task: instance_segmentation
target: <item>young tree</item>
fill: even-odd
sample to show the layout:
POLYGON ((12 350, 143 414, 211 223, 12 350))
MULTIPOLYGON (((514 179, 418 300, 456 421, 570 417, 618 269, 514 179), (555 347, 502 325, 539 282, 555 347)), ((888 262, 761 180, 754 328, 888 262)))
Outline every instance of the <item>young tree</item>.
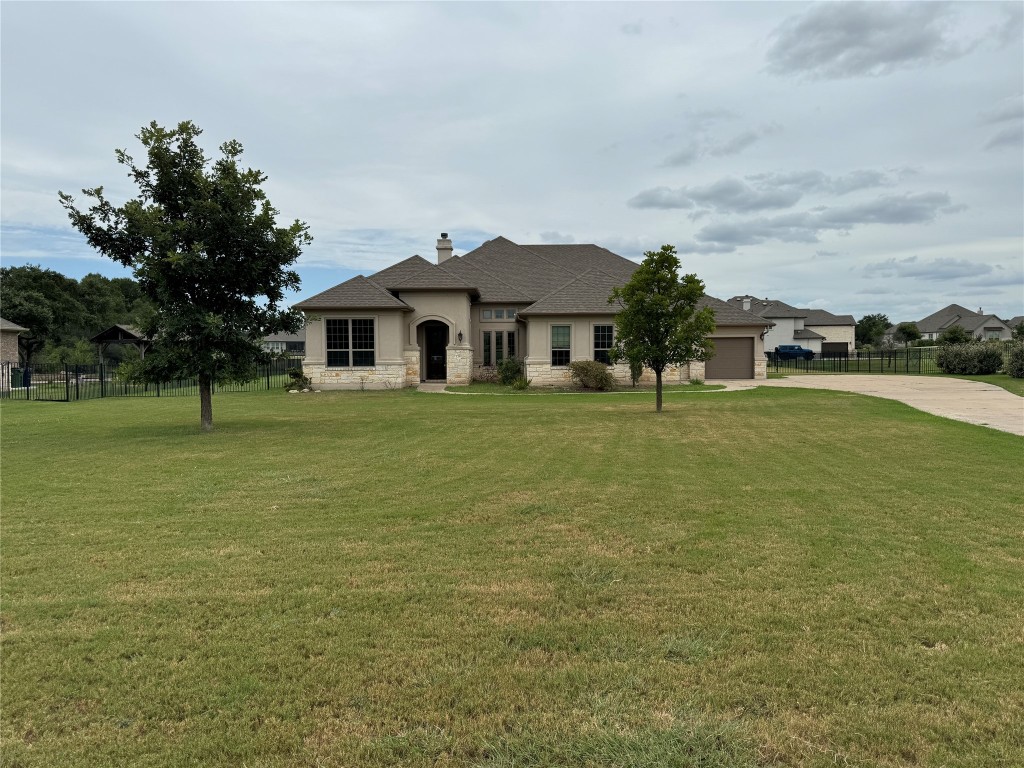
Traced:
POLYGON ((902 343, 906 346, 911 342, 921 339, 922 335, 915 322, 903 322, 898 324, 894 336, 895 341, 902 343))
POLYGON ((132 269, 145 294, 156 308, 141 329, 154 340, 154 347, 139 364, 138 375, 149 382, 195 376, 199 383, 202 430, 212 429, 212 384, 249 378, 256 363, 266 358, 260 343, 265 334, 298 331, 302 316, 281 306, 286 291, 298 288, 299 276, 289 268, 311 240, 306 224, 297 220, 287 227, 277 227, 275 210, 260 187, 267 178, 261 171, 239 166, 242 146, 232 139, 220 146, 221 157, 213 162, 196 142, 202 131, 188 120, 169 130, 152 123, 136 136, 147 150, 147 165, 137 165, 125 150, 116 150, 117 161, 128 168, 139 195, 117 208, 105 198, 102 186, 82 191, 95 202, 86 210, 77 209, 73 196, 60 192, 60 199, 74 225, 99 252, 132 269))
POLYGON ((955 344, 961 344, 970 342, 974 338, 961 325, 954 325, 947 328, 940 333, 937 339, 938 344, 943 346, 955 344))
POLYGON ((708 336, 714 331, 714 312, 709 308, 698 309, 697 305, 704 292, 704 285, 694 273, 679 278, 680 261, 672 245, 665 245, 658 251, 646 252, 643 262, 624 286, 613 290, 609 303, 618 305, 619 309, 615 317, 616 338, 612 359, 629 361, 631 367, 642 365, 654 371, 656 379, 656 411, 662 412, 662 373, 669 364, 683 365, 693 361, 706 361, 714 347, 708 336))
POLYGON ((856 325, 855 332, 856 342, 861 345, 877 345, 880 341, 891 324, 888 318, 885 314, 878 313, 866 315, 859 320, 856 325))

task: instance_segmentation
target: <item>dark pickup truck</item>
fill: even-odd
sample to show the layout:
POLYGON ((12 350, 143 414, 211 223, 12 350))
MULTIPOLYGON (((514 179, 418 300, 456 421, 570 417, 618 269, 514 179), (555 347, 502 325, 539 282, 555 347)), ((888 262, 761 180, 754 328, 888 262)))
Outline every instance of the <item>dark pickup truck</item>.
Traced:
POLYGON ((801 358, 806 360, 810 360, 814 358, 815 354, 812 350, 806 349, 799 345, 780 345, 775 348, 774 353, 777 359, 782 360, 797 359, 801 358))

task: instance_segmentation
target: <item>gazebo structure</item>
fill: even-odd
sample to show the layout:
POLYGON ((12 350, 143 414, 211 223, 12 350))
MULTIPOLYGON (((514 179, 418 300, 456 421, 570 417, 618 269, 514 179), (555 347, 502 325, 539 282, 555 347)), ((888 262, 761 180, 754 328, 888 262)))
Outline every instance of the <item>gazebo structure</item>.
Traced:
POLYGON ((139 329, 131 326, 116 324, 89 338, 91 343, 97 344, 100 360, 103 360, 107 349, 111 344, 126 345, 135 345, 139 351, 141 359, 145 357, 145 353, 152 343, 139 329))

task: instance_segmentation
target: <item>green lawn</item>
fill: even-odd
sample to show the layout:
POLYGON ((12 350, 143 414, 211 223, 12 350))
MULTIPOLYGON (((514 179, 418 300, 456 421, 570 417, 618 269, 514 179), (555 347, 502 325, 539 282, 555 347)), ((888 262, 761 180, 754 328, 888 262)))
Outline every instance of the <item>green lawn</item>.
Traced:
MULTIPOLYGON (((582 391, 576 387, 557 388, 553 387, 530 387, 525 390, 517 390, 512 387, 493 382, 475 381, 468 385, 454 385, 446 387, 448 391, 459 393, 515 395, 531 394, 535 395, 572 393, 582 395, 598 395, 609 393, 594 391, 582 391)), ((707 392, 724 389, 724 385, 708 384, 665 384, 662 392, 707 392)), ((651 394, 655 391, 653 386, 623 386, 611 391, 615 394, 629 394, 636 395, 651 394)))
POLYGON ((764 389, 667 398, 663 415, 653 413, 653 396, 461 397, 402 392, 220 394, 214 400, 215 433, 200 435, 196 398, 1 403, 2 764, 6 766, 788 766, 1004 766, 1024 764, 1023 537, 1022 438, 927 415, 897 403, 835 392, 764 389))

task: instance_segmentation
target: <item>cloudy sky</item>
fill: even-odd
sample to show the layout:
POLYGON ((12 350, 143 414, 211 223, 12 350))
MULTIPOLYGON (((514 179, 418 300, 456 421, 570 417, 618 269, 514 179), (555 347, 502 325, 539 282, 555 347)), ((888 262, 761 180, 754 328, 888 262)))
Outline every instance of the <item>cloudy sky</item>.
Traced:
POLYGON ((123 274, 117 266, 92 252, 69 226, 56 194, 102 184, 116 201, 133 193, 113 149, 142 153, 134 134, 153 119, 166 126, 188 118, 202 127, 209 151, 231 137, 245 145, 247 162, 268 174, 267 192, 283 218, 308 221, 315 240, 300 260, 304 296, 417 253, 431 258, 439 232, 450 232, 459 254, 500 233, 519 243, 595 242, 632 259, 670 242, 717 297, 751 293, 843 313, 886 312, 892 320, 917 319, 953 301, 1007 317, 1024 313, 1024 5, 1017 3, 373 3, 2 3, 2 264, 39 264, 78 277, 90 272, 123 274))

